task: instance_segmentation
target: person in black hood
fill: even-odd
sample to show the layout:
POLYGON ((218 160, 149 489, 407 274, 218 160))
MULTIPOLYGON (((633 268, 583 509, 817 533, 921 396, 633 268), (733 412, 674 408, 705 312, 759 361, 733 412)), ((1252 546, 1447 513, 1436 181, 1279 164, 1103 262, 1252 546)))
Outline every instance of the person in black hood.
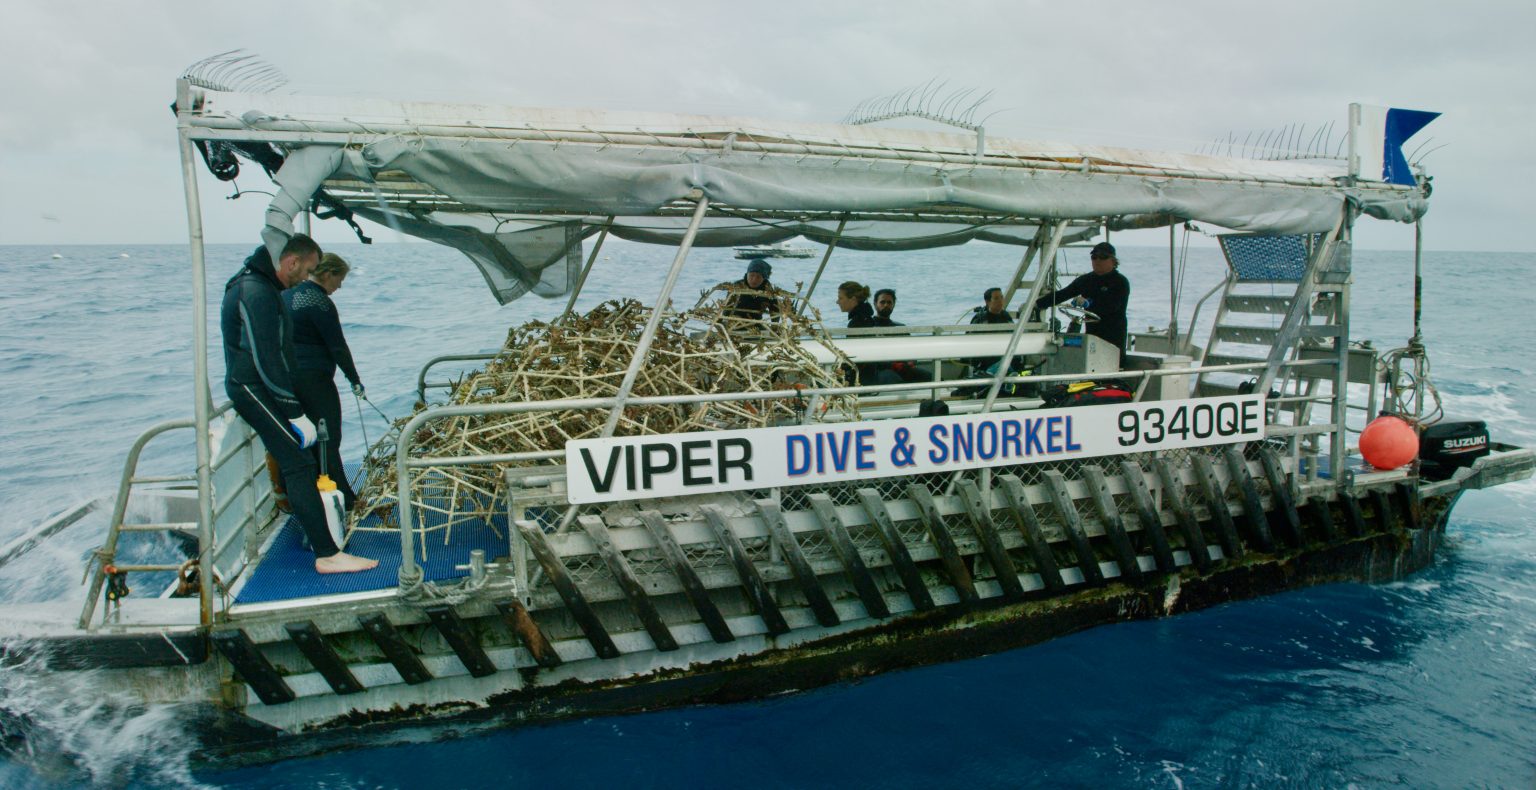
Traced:
POLYGON ((763 258, 750 259, 744 278, 734 283, 722 284, 734 290, 728 295, 722 315, 727 318, 760 321, 767 315, 779 312, 778 300, 783 295, 770 281, 773 267, 763 258))
POLYGON ((1047 293, 1035 301, 1036 310, 1081 296, 1087 300, 1086 308, 1098 316, 1098 320, 1087 324, 1086 332, 1112 343, 1119 349, 1123 359, 1126 346, 1127 320, 1126 312, 1130 293, 1130 281, 1119 272, 1115 248, 1109 242, 1102 242, 1093 247, 1090 253, 1092 271, 1073 280, 1067 287, 1047 293))
POLYGON ((839 308, 848 315, 848 327, 852 328, 875 327, 874 310, 868 302, 870 294, 870 288, 855 281, 847 281, 839 285, 837 303, 839 308))
POLYGON ((365 571, 377 566, 377 561, 342 553, 331 539, 316 483, 316 462, 307 450, 317 437, 314 424, 305 416, 293 384, 295 364, 292 321, 280 295, 281 291, 304 280, 320 261, 321 249, 310 237, 298 233, 287 240, 274 264, 266 246, 258 247, 226 285, 221 310, 221 326, 226 367, 225 388, 238 414, 252 427, 281 469, 291 506, 316 555, 315 568, 320 574, 365 571))
MULTIPOLYGON (((351 270, 346 261, 334 253, 324 253, 310 277, 282 293, 282 298, 292 317, 294 350, 297 366, 294 376, 297 395, 307 415, 317 422, 323 419, 328 429, 328 440, 322 466, 334 480, 348 510, 354 508, 357 498, 346 476, 340 453, 342 433, 341 405, 334 378, 338 366, 350 383, 354 396, 362 398, 365 392, 340 324, 338 311, 331 297, 342 285, 351 270)), ((320 447, 310 448, 317 462, 321 462, 320 447)))

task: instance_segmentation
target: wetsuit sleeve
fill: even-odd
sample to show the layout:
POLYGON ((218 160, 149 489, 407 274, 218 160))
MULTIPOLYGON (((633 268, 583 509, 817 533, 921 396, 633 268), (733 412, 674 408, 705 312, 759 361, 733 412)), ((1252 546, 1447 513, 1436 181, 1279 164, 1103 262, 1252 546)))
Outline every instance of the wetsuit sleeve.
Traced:
POLYGON ((1076 277, 1067 287, 1041 295, 1034 304, 1036 309, 1060 303, 1081 295, 1085 292, 1087 285, 1087 275, 1076 277))
POLYGON ((294 392, 289 363, 284 354, 283 304, 275 291, 254 287, 247 283, 241 283, 238 304, 243 334, 242 342, 250 351, 254 365, 263 384, 272 396, 285 419, 295 419, 304 413, 294 392))
POLYGON ((360 377, 355 367, 354 361, 340 325, 338 312, 327 296, 325 310, 311 310, 311 319, 328 349, 333 360, 342 371, 349 382, 356 386, 360 384, 360 377))

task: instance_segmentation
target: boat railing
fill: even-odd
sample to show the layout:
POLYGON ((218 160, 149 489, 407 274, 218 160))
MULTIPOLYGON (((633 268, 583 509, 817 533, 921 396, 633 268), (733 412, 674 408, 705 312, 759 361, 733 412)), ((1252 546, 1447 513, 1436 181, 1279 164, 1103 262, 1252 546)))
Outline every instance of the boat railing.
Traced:
MULTIPOLYGON (((855 337, 912 336, 982 334, 1005 334, 1013 331, 1013 326, 996 324, 964 325, 935 324, 892 327, 852 328, 840 327, 826 327, 827 335, 834 338, 855 337)), ((477 352, 439 355, 426 361, 418 372, 416 388, 418 402, 425 403, 428 390, 452 388, 454 382, 447 379, 433 381, 429 379, 430 371, 442 365, 454 362, 483 362, 498 358, 500 352, 477 352)), ((1035 324, 1042 329, 1045 324, 1035 324)))
MULTIPOLYGON (((221 447, 211 466, 213 528, 212 569, 196 568, 198 583, 229 586, 256 554, 259 547, 261 513, 273 497, 266 472, 265 455, 255 443, 256 434, 240 419, 229 420, 221 447)), ((128 508, 137 487, 197 483, 197 474, 161 475, 140 475, 138 469, 143 451, 150 442, 162 436, 196 427, 193 419, 163 421, 141 433, 128 452, 104 543, 93 552, 88 569, 88 588, 78 627, 89 630, 105 588, 114 576, 124 580, 127 573, 186 573, 196 562, 123 564, 115 563, 119 542, 124 533, 162 533, 193 537, 200 535, 198 522, 128 523, 128 508)), ((211 411, 212 420, 229 413, 232 404, 227 402, 211 411)), ((203 611, 199 619, 204 625, 212 621, 213 611, 203 611)), ((114 596, 113 602, 120 607, 122 599, 114 596)))
POLYGON ((1182 339, 1176 339, 1176 353, 1191 356, 1197 356, 1197 350, 1194 344, 1194 339, 1199 323, 1200 314, 1207 301, 1230 286, 1232 279, 1231 275, 1218 282, 1197 301, 1191 317, 1188 323, 1188 330, 1182 335, 1182 339))
POLYGON ((450 362, 486 361, 494 359, 500 354, 495 352, 482 352, 478 353, 468 353, 441 355, 428 360, 419 371, 417 379, 417 388, 418 402, 425 403, 427 389, 446 389, 453 387, 453 382, 445 380, 444 381, 428 382, 427 377, 430 370, 439 365, 450 362))
MULTIPOLYGON (((418 412, 402 426, 396 449, 396 482, 402 558, 400 581, 402 588, 416 585, 421 579, 415 542, 417 530, 411 489, 414 472, 427 468, 557 461, 564 460, 565 449, 537 449, 506 453, 447 456, 413 456, 416 437, 430 423, 453 418, 606 409, 629 407, 852 396, 905 392, 922 393, 942 388, 988 386, 1000 381, 996 377, 928 382, 780 390, 757 392, 719 393, 618 398, 614 397, 436 406, 418 412)), ((1294 470, 1300 467, 1296 458, 1307 450, 1315 456, 1318 449, 1301 440, 1310 435, 1332 434, 1337 426, 1330 423, 1297 425, 1277 424, 1278 409, 1268 409, 1269 436, 1286 441, 1294 470)), ((1083 380, 1082 372, 1034 376, 1011 376, 1000 379, 1003 384, 1042 384, 1083 380)), ((1122 371, 1113 375, 1121 381, 1148 381, 1157 377, 1190 375, 1192 368, 1122 371)), ((1261 371, 1267 363, 1246 363, 1207 367, 1204 372, 1239 373, 1261 371)), ((1330 359, 1297 359, 1279 363, 1286 370, 1337 363, 1330 359)), ((1306 395, 1290 400, 1331 401, 1332 395, 1306 395)), ((1314 479, 1319 465, 1315 461, 1310 465, 1314 479)))

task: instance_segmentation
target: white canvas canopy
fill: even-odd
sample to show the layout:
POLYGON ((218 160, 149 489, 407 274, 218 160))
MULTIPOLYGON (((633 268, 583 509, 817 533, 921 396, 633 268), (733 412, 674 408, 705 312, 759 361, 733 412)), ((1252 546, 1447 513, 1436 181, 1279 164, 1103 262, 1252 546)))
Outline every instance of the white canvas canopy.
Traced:
POLYGON ((875 127, 771 122, 749 118, 531 109, 211 92, 186 85, 183 119, 194 139, 273 144, 286 154, 264 234, 270 244, 285 238, 316 189, 322 188, 361 216, 466 252, 503 303, 527 293, 553 297, 567 292, 580 265, 580 241, 604 226, 621 238, 669 245, 681 241, 694 198, 707 197, 712 210, 693 243, 706 247, 769 243, 795 237, 854 249, 907 250, 960 244, 975 239, 1014 244, 1030 244, 1041 222, 1074 221, 1067 241, 1100 228, 1155 227, 1188 220, 1262 234, 1316 233, 1335 227, 1346 204, 1377 218, 1412 223, 1427 210, 1427 196, 1416 186, 1353 182, 1343 161, 1265 161, 1093 146, 976 138, 966 135, 875 127))

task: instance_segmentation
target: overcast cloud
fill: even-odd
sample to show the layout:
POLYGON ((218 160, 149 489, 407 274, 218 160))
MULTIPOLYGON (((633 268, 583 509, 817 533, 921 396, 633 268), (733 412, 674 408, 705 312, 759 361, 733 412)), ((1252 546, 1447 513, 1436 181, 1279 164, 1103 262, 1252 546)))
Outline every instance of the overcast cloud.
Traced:
MULTIPOLYGON (((1300 2, 1272 3, 1006 2, 544 3, 99 3, 16 0, 8 4, 0 47, 9 65, 0 100, 0 244, 175 243, 186 240, 185 213, 170 105, 176 77, 188 64, 219 51, 246 48, 283 70, 299 92, 525 105, 741 114, 792 120, 837 121, 859 100, 939 78, 954 86, 995 91, 988 137, 1069 138, 1191 150, 1215 138, 1295 124, 1343 123, 1349 101, 1443 112, 1409 147, 1428 139, 1436 192, 1426 222, 1427 247, 1444 250, 1534 250, 1530 206, 1518 191, 1536 175, 1528 149, 1536 123, 1536 50, 1526 41, 1536 25, 1536 7, 1526 3, 1300 2)), ((207 178, 201 183, 210 242, 250 242, 260 226, 264 197, 222 201, 228 187, 207 178)), ((1357 241, 1365 248, 1411 248, 1412 228, 1365 221, 1357 241)), ((319 233, 322 241, 352 238, 334 221, 319 233)), ((266 189, 263 178, 247 174, 243 188, 266 189)))

